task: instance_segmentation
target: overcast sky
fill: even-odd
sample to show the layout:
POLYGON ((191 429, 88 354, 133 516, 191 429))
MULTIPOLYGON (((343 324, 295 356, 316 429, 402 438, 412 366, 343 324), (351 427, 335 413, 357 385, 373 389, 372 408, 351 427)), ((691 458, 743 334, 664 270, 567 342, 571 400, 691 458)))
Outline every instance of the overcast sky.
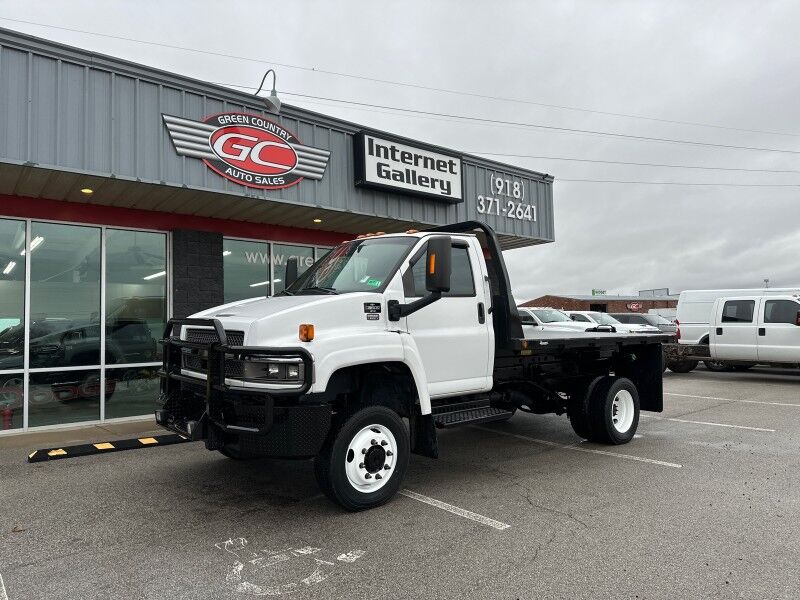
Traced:
POLYGON ((202 49, 261 60, 248 62, 4 20, 2 26, 210 81, 256 87, 265 69, 277 63, 583 109, 721 126, 711 128, 412 89, 278 65, 278 91, 284 101, 459 150, 475 152, 796 172, 772 173, 637 166, 516 157, 499 160, 555 175, 556 243, 506 252, 518 301, 548 293, 589 293, 593 287, 621 293, 654 287, 671 288, 760 287, 766 277, 774 287, 800 284, 800 1, 579 2, 425 1, 382 2, 152 1, 73 0, 69 2, 1 0, 0 17, 202 49), (420 117, 291 97, 289 92, 440 112, 637 135, 783 150, 779 152, 741 150, 506 127, 420 117), (569 182, 560 179, 786 185, 795 187, 757 187, 658 185, 569 182))

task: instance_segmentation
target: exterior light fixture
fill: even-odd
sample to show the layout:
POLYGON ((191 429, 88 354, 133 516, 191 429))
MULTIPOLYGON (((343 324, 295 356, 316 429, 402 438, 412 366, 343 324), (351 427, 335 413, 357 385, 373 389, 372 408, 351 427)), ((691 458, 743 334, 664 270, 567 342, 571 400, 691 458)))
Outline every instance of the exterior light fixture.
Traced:
POLYGON ((166 271, 162 271, 143 277, 143 280, 152 280, 166 275, 166 271))
POLYGON ((255 94, 257 97, 260 92, 268 75, 272 72, 273 78, 273 82, 272 89, 269 96, 263 99, 266 106, 266 111, 278 114, 281 108, 281 102, 277 96, 276 87, 276 74, 273 69, 269 69, 265 74, 258 89, 255 94))
POLYGON ((314 217, 313 222, 318 224, 321 223, 322 223, 322 219, 318 218, 315 218, 314 217))
POLYGON ((9 262, 4 269, 2 273, 4 275, 8 275, 12 272, 15 267, 17 263, 14 261, 9 261, 9 262))
POLYGON ((248 285, 252 288, 256 287, 269 285, 269 281, 262 281, 264 282, 259 282, 248 285))
POLYGON ((83 188, 79 191, 83 194, 87 196, 91 196, 94 192, 94 190, 90 188, 83 188))

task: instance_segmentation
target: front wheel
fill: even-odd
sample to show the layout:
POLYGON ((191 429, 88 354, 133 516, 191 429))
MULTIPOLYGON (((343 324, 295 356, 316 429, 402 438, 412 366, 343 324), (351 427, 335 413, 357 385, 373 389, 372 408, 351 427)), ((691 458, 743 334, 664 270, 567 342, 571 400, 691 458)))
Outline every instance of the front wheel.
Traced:
POLYGON ((399 489, 408 466, 410 450, 409 434, 404 423, 398 414, 390 409, 380 406, 369 406, 358 411, 344 421, 331 436, 314 461, 315 476, 322 491, 331 499, 352 512, 376 507, 388 501, 399 489))
POLYGON ((607 381, 600 385, 596 386, 589 400, 589 419, 591 427, 589 439, 594 442, 617 445, 629 442, 633 437, 637 429, 640 415, 640 405, 638 391, 634 383, 626 378, 618 378, 612 381, 607 381))

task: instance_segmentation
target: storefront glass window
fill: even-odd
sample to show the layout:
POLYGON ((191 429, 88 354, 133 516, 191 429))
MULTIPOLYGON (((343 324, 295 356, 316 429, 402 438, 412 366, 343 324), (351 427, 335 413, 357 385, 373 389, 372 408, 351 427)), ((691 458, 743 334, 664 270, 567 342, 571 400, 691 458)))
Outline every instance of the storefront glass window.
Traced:
POLYGON ((106 235, 106 364, 117 364, 149 362, 158 359, 159 347, 156 341, 163 336, 166 317, 166 238, 164 234, 148 232, 108 229, 106 235))
POLYGON ((270 295, 269 269, 270 254, 268 243, 225 239, 223 243, 224 295, 225 303, 261 296, 270 295))
POLYGON ((16 373, 7 372, 5 373, 0 373, 0 431, 15 429, 23 427, 24 403, 24 373, 20 372, 16 373))
POLYGON ((30 257, 31 264, 30 317, 30 367, 35 368, 99 364, 100 355, 100 228, 33 222, 31 228, 30 257))
POLYGON ((290 258, 294 257, 298 258, 298 274, 302 273, 314 264, 314 249, 310 247, 277 244, 273 244, 273 293, 277 293, 283 290, 285 286, 286 261, 290 258))
MULTIPOLYGON (((90 370, 68 370, 31 373, 29 383, 29 427, 99 420, 99 411, 101 392, 100 371, 96 369, 90 370)), ((106 392, 109 393, 109 385, 107 381, 106 392)))
POLYGON ((158 367, 136 367, 132 368, 118 368, 106 369, 105 419, 142 415, 152 413, 159 390, 159 379, 157 375, 158 367))
POLYGON ((315 262, 320 260, 323 257, 329 252, 331 251, 331 248, 320 247, 316 247, 318 248, 315 248, 316 255, 315 262))
POLYGON ((24 322, 25 266, 25 222, 21 221, 0 219, 0 370, 19 369, 24 368, 24 322))

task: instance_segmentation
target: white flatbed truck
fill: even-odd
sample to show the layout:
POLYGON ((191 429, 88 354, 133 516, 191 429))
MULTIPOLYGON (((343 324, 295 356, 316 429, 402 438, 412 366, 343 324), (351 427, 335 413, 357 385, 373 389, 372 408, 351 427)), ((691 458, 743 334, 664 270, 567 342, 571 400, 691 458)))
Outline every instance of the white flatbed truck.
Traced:
POLYGON ((278 295, 246 300, 209 309, 186 319, 171 319, 165 332, 161 390, 155 413, 158 424, 194 439, 234 460, 258 457, 313 458, 318 483, 327 496, 349 510, 367 509, 388 501, 400 487, 412 453, 433 458, 438 456, 437 429, 510 419, 516 410, 539 414, 567 414, 575 432, 582 438, 605 444, 625 444, 635 436, 641 410, 662 412, 662 336, 567 332, 525 339, 498 239, 489 226, 473 221, 419 232, 363 236, 337 246, 278 295))

